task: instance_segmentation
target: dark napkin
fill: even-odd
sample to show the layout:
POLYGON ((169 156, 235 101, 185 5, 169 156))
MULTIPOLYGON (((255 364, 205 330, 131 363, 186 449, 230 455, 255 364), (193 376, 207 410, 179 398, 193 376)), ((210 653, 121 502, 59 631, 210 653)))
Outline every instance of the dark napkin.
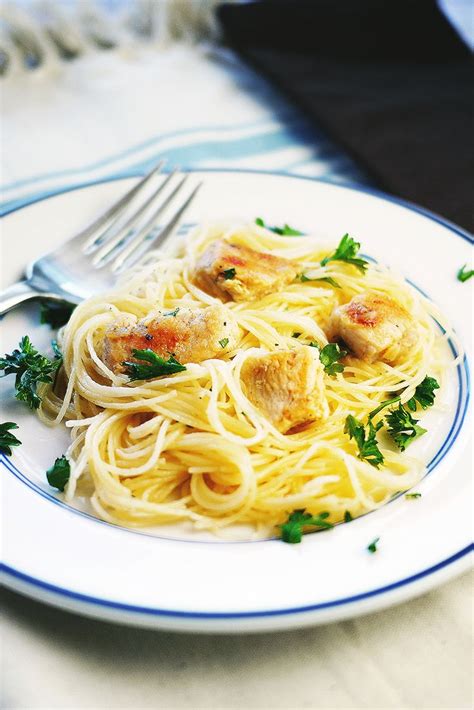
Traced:
POLYGON ((472 203, 474 168, 472 134, 474 109, 471 53, 432 0, 310 0, 267 0, 242 5, 222 4, 217 13, 228 41, 246 60, 272 80, 357 161, 380 188, 428 208, 472 230, 474 226, 472 203))

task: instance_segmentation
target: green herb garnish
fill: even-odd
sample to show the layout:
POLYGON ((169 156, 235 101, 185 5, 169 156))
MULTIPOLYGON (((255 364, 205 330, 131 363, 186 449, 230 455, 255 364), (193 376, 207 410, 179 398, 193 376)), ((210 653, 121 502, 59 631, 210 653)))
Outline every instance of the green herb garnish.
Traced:
POLYGON ((335 288, 341 288, 340 284, 333 278, 331 277, 320 277, 322 278, 317 278, 313 280, 316 281, 320 281, 329 283, 329 284, 335 288))
POLYGON ((61 360, 62 362, 63 357, 62 353, 56 340, 52 340, 51 343, 55 358, 55 360, 61 360))
POLYGON ((335 288, 341 288, 341 287, 334 278, 330 277, 311 278, 307 276, 303 273, 300 273, 297 277, 302 283, 309 282, 325 282, 331 284, 335 288))
POLYGON ((22 442, 16 438, 14 434, 10 433, 10 430, 14 429, 18 429, 18 425, 13 422, 7 422, 0 424, 0 452, 8 456, 12 456, 12 447, 20 446, 22 442))
POLYGON ((24 336, 19 343, 19 349, 15 349, 12 353, 0 359, 0 370, 4 376, 15 373, 15 387, 17 391, 15 396, 18 400, 26 402, 31 409, 37 409, 41 403, 41 399, 37 392, 37 386, 39 382, 48 383, 53 382, 53 378, 63 359, 50 360, 37 351, 31 342, 28 336, 24 336))
POLYGON ((333 524, 326 520, 329 516, 329 512, 323 512, 313 517, 310 513, 306 513, 304 509, 300 510, 296 510, 290 514, 287 522, 277 527, 281 527, 281 536, 283 541, 291 544, 300 543, 304 532, 303 528, 312 527, 327 529, 334 527, 333 524))
POLYGON ((385 408, 400 401, 400 398, 401 397, 397 396, 393 398, 388 400, 383 401, 377 408, 373 410, 369 413, 368 418, 370 421, 377 414, 385 408))
POLYGON ((347 351, 341 349, 337 343, 329 343, 321 349, 319 354, 320 360, 324 367, 324 371, 329 375, 334 376, 338 373, 343 372, 344 368, 344 364, 337 362, 347 355, 347 351))
POLYGON ((409 444, 424 434, 427 430, 417 425, 419 420, 415 420, 407 410, 400 404, 398 408, 391 411, 386 417, 386 421, 388 425, 388 432, 400 450, 404 451, 409 444))
POLYGON ((367 549, 370 553, 374 554, 377 550, 377 545, 380 539, 380 537, 376 537, 367 547, 367 549))
POLYGON ((413 492, 415 493, 406 493, 405 496, 406 499, 417 499, 421 497, 422 495, 422 494, 418 492, 413 492))
POLYGON ((236 273, 236 269, 234 268, 230 268, 221 272, 225 280, 233 279, 235 277, 236 273))
POLYGON ((303 334, 300 332, 294 332, 292 335, 293 338, 297 338, 301 336, 303 334))
POLYGON ((227 346, 229 342, 229 338, 224 338, 218 341, 220 345, 223 349, 227 346))
POLYGON ((273 227, 266 225, 262 218, 256 218, 255 222, 258 226, 263 227, 279 235, 284 236, 302 236, 303 234, 302 232, 293 228, 286 224, 282 227, 274 226, 273 227))
POLYGON ((350 511, 346 510, 344 514, 344 522, 347 523, 352 521, 353 520, 353 516, 351 515, 350 511))
POLYGON ((64 491, 64 489, 69 480, 70 474, 70 464, 67 458, 63 455, 55 460, 55 464, 47 470, 46 475, 49 484, 60 491, 64 491))
POLYGON ((436 393, 433 391, 440 388, 439 384, 435 378, 426 376, 422 382, 416 387, 415 392, 412 398, 408 400, 406 404, 411 411, 416 411, 417 407, 417 403, 424 409, 426 409, 434 404, 436 393))
POLYGON ((65 302, 43 301, 40 306, 40 324, 48 324, 53 329, 57 329, 67 323, 72 313, 76 307, 75 305, 65 302))
POLYGON ((130 381, 150 379, 172 374, 186 370, 186 367, 177 361, 174 356, 170 356, 167 361, 150 349, 145 349, 141 350, 133 349, 132 354, 140 363, 129 361, 122 362, 126 369, 126 374, 128 374, 130 381))
POLYGON ((346 233, 342 238, 335 252, 325 258, 319 263, 323 266, 332 261, 342 261, 354 265, 357 269, 363 273, 365 273, 368 265, 367 261, 361 258, 355 258, 360 248, 360 243, 356 242, 346 233))
POLYGON ((457 273, 457 278, 460 282, 464 282, 471 278, 474 274, 474 270, 469 270, 465 271, 466 265, 466 263, 457 273))
POLYGON ((168 316, 175 317, 179 311, 181 309, 178 307, 174 310, 163 314, 164 316, 168 316))
POLYGON ((378 446, 376 435, 383 425, 382 421, 375 425, 369 420, 366 428, 360 420, 349 414, 346 418, 344 433, 348 434, 350 439, 354 439, 358 447, 359 451, 358 457, 362 460, 366 460, 370 464, 376 468, 380 465, 384 463, 384 457, 378 446))

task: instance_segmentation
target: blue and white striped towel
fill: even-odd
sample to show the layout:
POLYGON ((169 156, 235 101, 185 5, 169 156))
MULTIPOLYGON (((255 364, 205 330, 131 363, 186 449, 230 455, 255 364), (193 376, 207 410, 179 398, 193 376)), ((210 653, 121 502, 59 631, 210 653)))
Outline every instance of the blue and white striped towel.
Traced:
POLYGON ((362 177, 351 162, 262 79, 238 60, 232 52, 214 45, 181 41, 161 47, 141 44, 104 51, 89 51, 75 61, 57 64, 52 68, 17 73, 3 80, 3 157, 1 214, 5 213, 29 200, 102 179, 142 174, 160 157, 168 158, 169 164, 185 168, 239 168, 278 171, 333 180, 360 181, 362 177))

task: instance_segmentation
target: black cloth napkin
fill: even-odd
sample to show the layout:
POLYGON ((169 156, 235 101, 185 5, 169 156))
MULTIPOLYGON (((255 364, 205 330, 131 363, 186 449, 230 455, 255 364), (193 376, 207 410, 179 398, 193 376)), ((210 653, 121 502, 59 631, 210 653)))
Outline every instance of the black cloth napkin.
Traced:
POLYGON ((472 131, 474 110, 472 55, 433 0, 265 0, 240 5, 224 4, 219 7, 218 16, 228 42, 250 63, 274 82, 358 162, 380 188, 426 207, 471 230, 474 226, 472 203, 474 168, 472 131))

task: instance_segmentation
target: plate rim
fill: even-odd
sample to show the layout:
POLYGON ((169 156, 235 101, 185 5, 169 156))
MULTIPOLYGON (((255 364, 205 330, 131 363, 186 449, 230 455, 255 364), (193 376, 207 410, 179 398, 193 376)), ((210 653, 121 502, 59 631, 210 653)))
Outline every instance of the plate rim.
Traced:
MULTIPOLYGON (((336 608, 343 609, 353 604, 376 597, 380 601, 385 598, 386 606, 396 602, 393 597, 395 590, 406 589, 401 600, 415 596, 406 593, 407 588, 412 589, 414 583, 425 580, 425 590, 436 586, 440 571, 451 569, 445 581, 470 568, 468 556, 474 549, 473 542, 433 565, 389 584, 356 594, 310 605, 277 609, 235 612, 195 612, 139 606, 92 596, 61 587, 31 576, 3 563, 0 567, 6 586, 38 599, 71 609, 71 600, 76 606, 74 610, 87 613, 86 607, 93 607, 97 617, 97 609, 104 611, 120 613, 151 619, 210 621, 260 620, 278 617, 296 617, 301 620, 304 615, 313 617, 306 623, 316 623, 313 613, 336 608), (37 592, 30 591, 25 591, 25 586, 37 592), (46 593, 51 599, 44 599, 46 593)), ((474 237, 466 230, 435 213, 414 203, 388 194, 378 189, 356 184, 335 183, 329 180, 289 174, 285 172, 243 169, 196 168, 185 171, 192 173, 218 173, 244 175, 248 174, 307 181, 329 185, 336 188, 370 195, 383 201, 395 204, 411 212, 415 212, 439 224, 455 235, 473 244, 474 237)), ((122 180, 128 180, 139 176, 127 174, 112 176, 52 189, 20 198, 14 206, 0 213, 0 217, 6 217, 18 211, 55 197, 79 190, 122 180)), ((467 399, 469 399, 469 382, 467 386, 467 399)), ((354 608, 350 615, 355 616, 357 612, 354 608)), ((343 613, 333 619, 342 618, 343 613)))
MULTIPOLYGON (((215 173, 260 175, 273 176, 319 183, 332 186, 339 189, 345 189, 374 196, 379 199, 399 205, 410 211, 418 213, 450 229, 469 242, 474 244, 474 235, 464 228, 433 211, 409 200, 396 196, 374 187, 351 182, 335 182, 328 179, 293 174, 282 171, 277 171, 241 168, 198 168, 190 167, 185 169, 183 173, 215 173)), ((30 194, 16 200, 17 204, 0 211, 0 219, 24 208, 50 198, 94 186, 116 181, 133 179, 145 175, 142 171, 135 173, 118 174, 95 179, 90 181, 83 181, 69 185, 56 187, 30 194)), ((165 166, 162 172, 166 174, 171 171, 165 166)))

